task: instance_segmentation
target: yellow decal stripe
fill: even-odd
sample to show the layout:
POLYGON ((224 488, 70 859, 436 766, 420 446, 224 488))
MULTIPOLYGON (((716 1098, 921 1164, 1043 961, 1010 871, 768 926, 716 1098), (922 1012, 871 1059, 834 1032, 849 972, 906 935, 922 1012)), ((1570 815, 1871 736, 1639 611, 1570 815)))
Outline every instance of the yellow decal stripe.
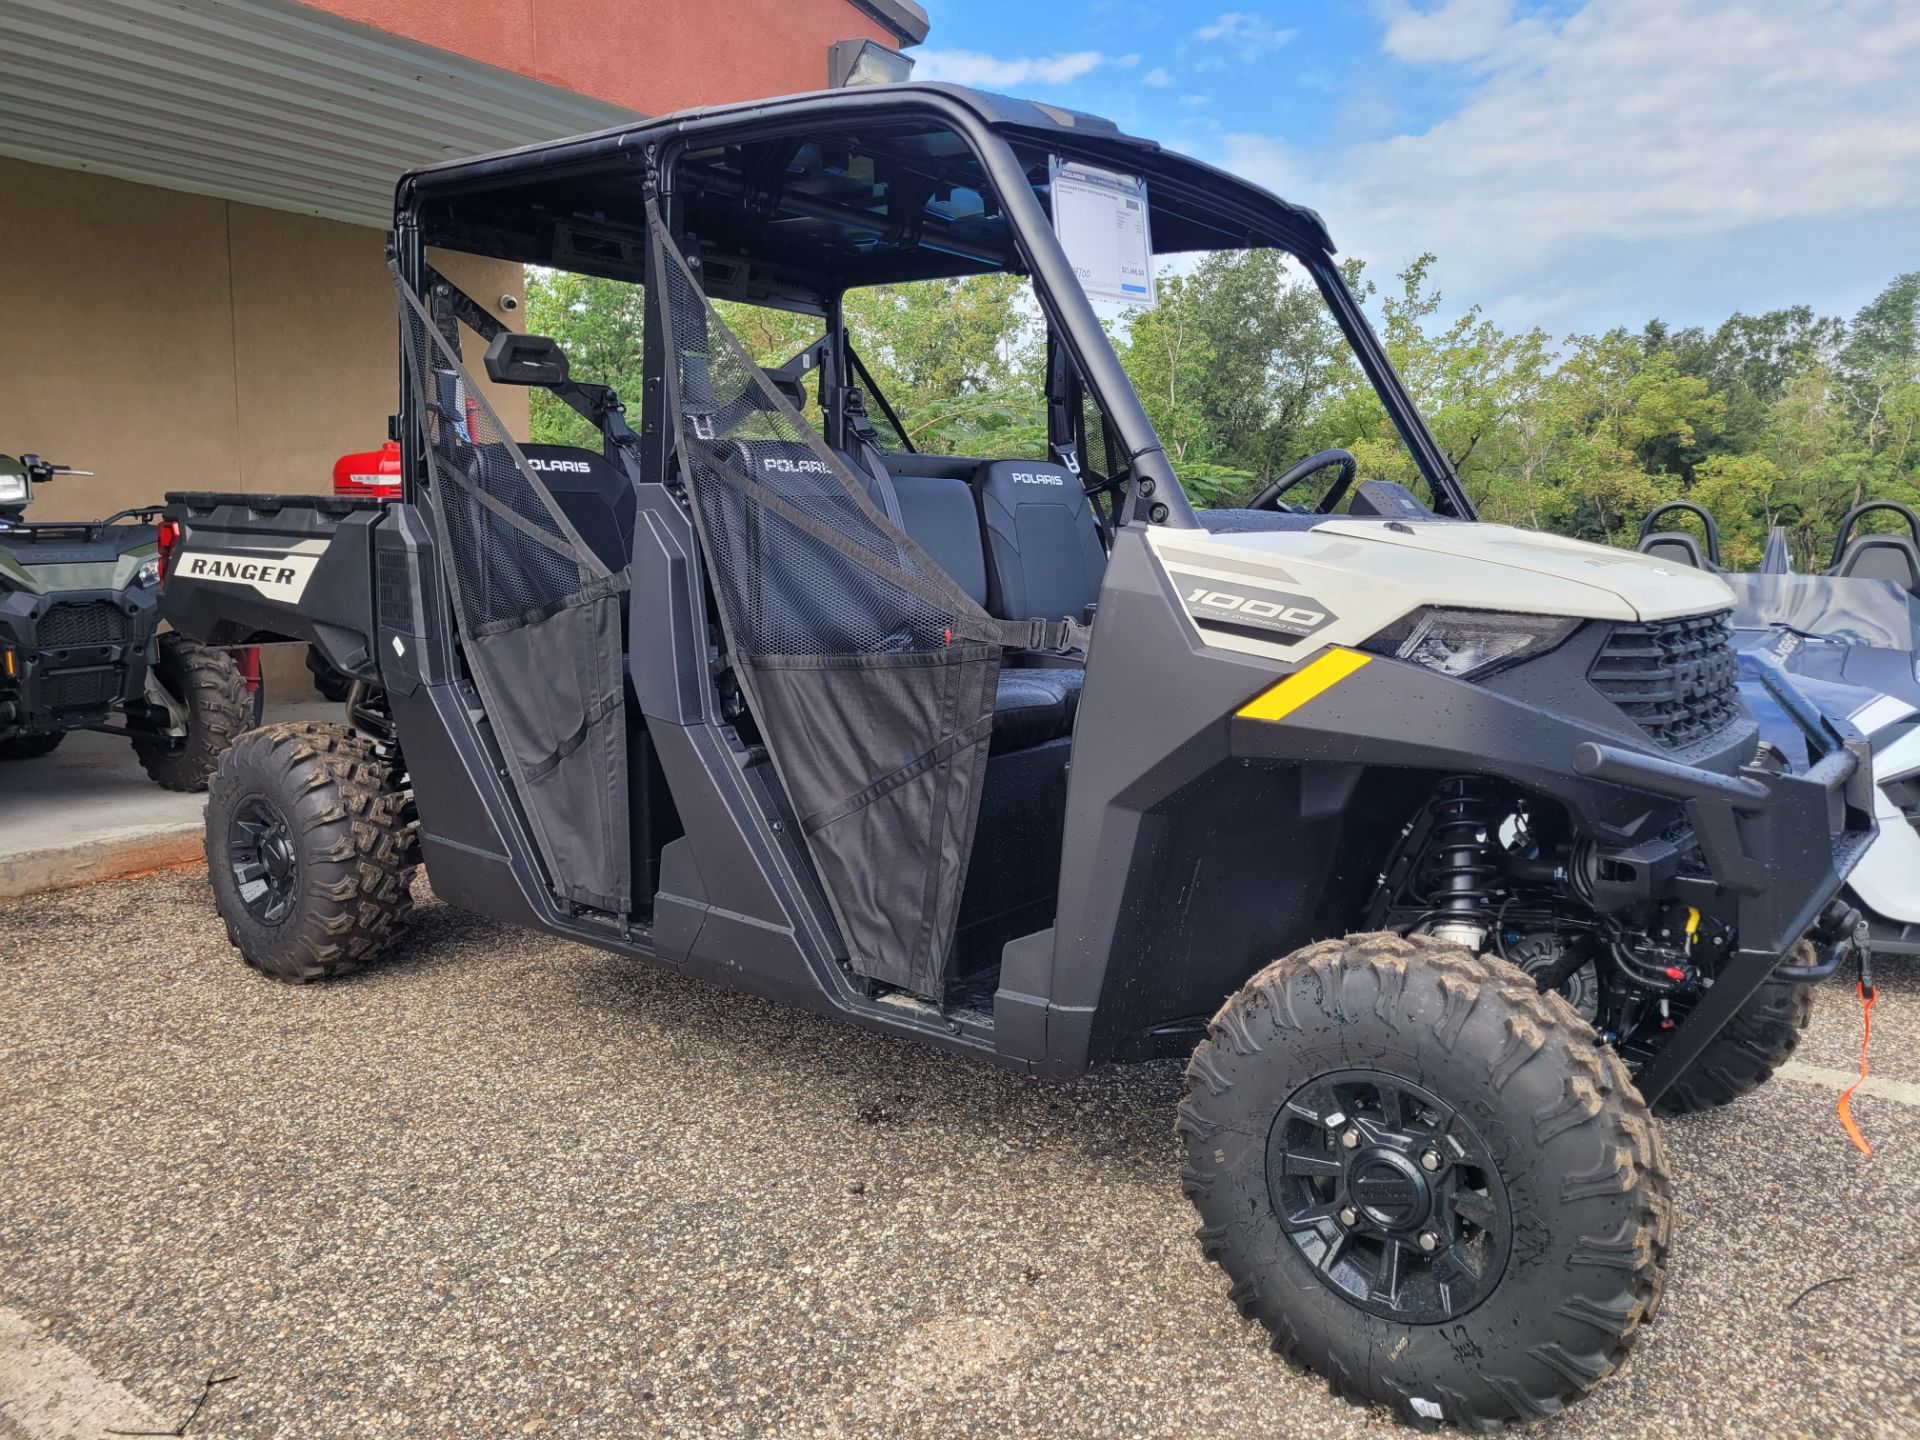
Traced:
POLYGON ((1335 647, 1325 655, 1283 679, 1242 706, 1236 713, 1239 717, 1264 721, 1279 721, 1350 676, 1370 662, 1370 656, 1335 647))

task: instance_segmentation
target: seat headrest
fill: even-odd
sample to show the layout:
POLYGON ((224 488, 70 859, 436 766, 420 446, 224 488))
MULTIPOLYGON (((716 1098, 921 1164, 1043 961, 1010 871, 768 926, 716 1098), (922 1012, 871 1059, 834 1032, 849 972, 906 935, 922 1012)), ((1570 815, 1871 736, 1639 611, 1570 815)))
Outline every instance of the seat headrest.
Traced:
POLYGON ((1023 460, 996 460, 982 463, 975 472, 974 485, 983 492, 995 493, 1005 503, 1059 503, 1075 508, 1085 508, 1085 493, 1079 479, 1063 466, 1052 462, 1023 460))
POLYGON ((1709 569, 1704 550, 1697 538, 1685 532, 1664 532, 1651 535, 1642 540, 1638 547, 1641 553, 1672 563, 1699 569, 1709 569))
MULTIPOLYGON (((808 442, 796 440, 738 439, 733 442, 741 456, 745 469, 757 482, 778 482, 778 488, 789 491, 801 487, 832 500, 845 494, 839 479, 808 442)), ((837 449, 831 453, 853 478, 862 484, 874 506, 895 528, 901 528, 898 503, 891 480, 883 468, 875 473, 837 449)))
POLYGON ((1888 580, 1920 597, 1920 549, 1908 536, 1871 534, 1859 536, 1850 541, 1834 573, 1842 577, 1888 580))

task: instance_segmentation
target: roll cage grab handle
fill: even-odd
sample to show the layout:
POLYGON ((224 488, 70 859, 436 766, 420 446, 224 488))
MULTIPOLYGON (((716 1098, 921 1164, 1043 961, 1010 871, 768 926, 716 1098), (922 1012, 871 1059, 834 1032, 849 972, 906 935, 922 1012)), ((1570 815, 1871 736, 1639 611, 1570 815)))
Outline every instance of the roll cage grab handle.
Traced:
MULTIPOLYGON (((1057 239, 1050 220, 1006 136, 961 103, 924 92, 911 97, 910 112, 939 119, 969 145, 1000 202, 1016 253, 1035 283, 1036 298, 1125 451, 1136 482, 1134 507, 1156 523, 1191 530, 1200 525, 1131 383, 1057 239)), ((1436 512, 1469 521, 1478 517, 1447 456, 1432 435, 1329 251, 1284 242, 1255 212, 1224 196, 1220 206, 1245 222, 1245 234, 1292 255, 1306 268, 1432 492, 1436 512)), ((709 141, 709 131, 733 132, 743 127, 730 115, 705 123, 696 115, 647 144, 649 181, 656 186, 671 227, 674 163, 685 150, 709 141)), ((403 194, 390 243, 403 278, 418 291, 425 266, 418 216, 419 190, 403 194)), ((881 86, 866 93, 842 92, 831 102, 836 113, 899 114, 905 107, 881 86)), ((817 116, 797 115, 791 123, 766 127, 767 139, 782 130, 803 133, 818 124, 817 116)), ((402 379, 399 415, 401 431, 413 419, 402 379)), ((409 467, 402 476, 407 499, 416 501, 414 476, 409 467)), ((657 338, 649 324, 648 345, 657 338)))
POLYGON ((1640 529, 1638 540, 1644 542, 1655 530, 1655 522, 1670 512, 1690 513, 1701 521, 1704 533, 1707 560, 1717 567, 1720 563, 1720 557, 1717 524, 1712 516, 1704 507, 1692 501, 1679 500, 1662 503, 1647 515, 1640 529))
POLYGON ((1888 511, 1900 515, 1915 543, 1920 544, 1920 516, 1910 507, 1900 502, 1882 499, 1869 501, 1854 507, 1845 514, 1837 530, 1829 568, 1837 570, 1856 524, 1867 514, 1878 511, 1888 511))

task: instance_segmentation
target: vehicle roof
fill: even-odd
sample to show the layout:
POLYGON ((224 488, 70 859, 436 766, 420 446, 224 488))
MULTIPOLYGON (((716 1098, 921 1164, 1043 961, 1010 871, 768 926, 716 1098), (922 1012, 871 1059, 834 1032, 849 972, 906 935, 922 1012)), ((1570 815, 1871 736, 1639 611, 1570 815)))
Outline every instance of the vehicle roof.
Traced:
MULTIPOLYGON (((635 209, 633 184, 651 147, 682 145, 708 155, 785 133, 863 137, 887 127, 985 126, 1007 137, 1021 154, 1050 153, 1140 175, 1147 179, 1155 253, 1276 245, 1299 252, 1332 252, 1333 244, 1320 217, 1241 178, 1122 131, 1112 121, 1050 104, 997 95, 943 83, 912 83, 824 91, 685 110, 588 134, 415 169, 401 179, 396 194, 396 217, 417 220, 425 243, 622 277, 634 268, 614 225, 600 245, 604 255, 570 253, 553 235, 554 215, 605 215, 610 200, 635 209), (528 210, 544 212, 540 227, 526 222, 528 210)), ((882 267, 859 284, 996 267, 962 261, 882 267)))

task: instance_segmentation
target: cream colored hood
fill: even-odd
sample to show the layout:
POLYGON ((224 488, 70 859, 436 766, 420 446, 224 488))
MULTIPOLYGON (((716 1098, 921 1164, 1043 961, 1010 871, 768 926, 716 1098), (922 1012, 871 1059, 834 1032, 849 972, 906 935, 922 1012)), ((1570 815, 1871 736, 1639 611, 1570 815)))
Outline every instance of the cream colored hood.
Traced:
MULTIPOLYGON (((1503 525, 1408 521, 1393 529, 1378 521, 1335 520, 1317 527, 1311 534, 1344 536, 1429 555, 1438 554, 1572 582, 1617 596, 1639 620, 1658 620, 1708 613, 1732 606, 1733 592, 1715 575, 1634 552, 1503 525)), ((1499 608, 1522 610, 1532 608, 1522 603, 1505 603, 1499 608)))

